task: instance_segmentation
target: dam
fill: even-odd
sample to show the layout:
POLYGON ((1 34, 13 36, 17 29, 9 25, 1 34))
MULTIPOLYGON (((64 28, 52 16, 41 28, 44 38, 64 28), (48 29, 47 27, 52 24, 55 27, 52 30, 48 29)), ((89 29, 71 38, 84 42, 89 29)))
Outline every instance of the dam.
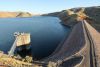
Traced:
POLYGON ((44 66, 51 67, 100 67, 100 53, 99 55, 100 49, 99 51, 100 43, 100 33, 93 28, 90 24, 88 24, 86 20, 82 20, 84 21, 80 21, 80 23, 76 24, 73 29, 68 38, 63 41, 63 43, 59 44, 59 45, 53 53, 49 56, 45 58, 44 58, 38 62, 35 62, 34 60, 34 64, 39 64, 39 66, 41 66, 46 67, 44 66))
POLYGON ((66 37, 65 40, 62 41, 62 43, 60 43, 52 54, 47 57, 40 59, 42 60, 34 61, 32 66, 31 67, 35 65, 38 65, 38 67, 42 67, 40 66, 45 67, 100 67, 99 63, 100 61, 100 56, 99 51, 100 51, 99 49, 100 41, 99 37, 100 39, 100 33, 93 28, 90 24, 88 24, 86 20, 82 20, 84 21, 81 21, 77 24, 75 25, 70 34, 67 39, 66 37))

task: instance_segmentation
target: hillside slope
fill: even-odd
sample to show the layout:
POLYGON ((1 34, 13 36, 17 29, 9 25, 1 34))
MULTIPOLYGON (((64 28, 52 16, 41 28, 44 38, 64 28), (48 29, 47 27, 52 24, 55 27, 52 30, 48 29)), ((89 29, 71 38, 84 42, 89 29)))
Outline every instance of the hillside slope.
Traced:
POLYGON ((94 7, 87 7, 75 8, 64 10, 60 12, 56 12, 42 15, 45 16, 52 16, 59 17, 60 18, 62 22, 61 23, 72 27, 77 23, 84 19, 86 20, 99 31, 100 31, 100 6, 96 6, 94 7))
POLYGON ((32 17, 32 14, 27 12, 0 12, 0 18, 7 18, 20 17, 32 17))

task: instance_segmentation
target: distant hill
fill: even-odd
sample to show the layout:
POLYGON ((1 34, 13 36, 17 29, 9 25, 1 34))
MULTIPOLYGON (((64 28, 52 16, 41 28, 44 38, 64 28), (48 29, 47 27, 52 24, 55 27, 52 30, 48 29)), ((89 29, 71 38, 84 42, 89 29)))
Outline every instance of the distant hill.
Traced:
POLYGON ((32 17, 32 14, 28 12, 0 12, 0 18, 7 18, 20 17, 32 17))
POLYGON ((50 13, 42 15, 45 16, 52 16, 59 17, 59 20, 60 18, 62 22, 60 23, 73 27, 77 22, 81 22, 79 21, 85 19, 86 20, 99 31, 100 31, 100 6, 96 6, 94 7, 86 7, 74 8, 65 10, 58 12, 50 13))

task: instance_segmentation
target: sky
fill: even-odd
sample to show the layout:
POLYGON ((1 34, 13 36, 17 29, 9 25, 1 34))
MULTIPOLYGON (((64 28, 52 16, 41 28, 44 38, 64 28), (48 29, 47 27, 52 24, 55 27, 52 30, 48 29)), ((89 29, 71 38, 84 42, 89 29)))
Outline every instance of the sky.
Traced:
POLYGON ((47 13, 59 11, 71 8, 80 7, 85 7, 96 6, 100 6, 100 0, 0 0, 0 11, 13 11, 11 12, 16 11, 22 11, 34 13, 47 13))

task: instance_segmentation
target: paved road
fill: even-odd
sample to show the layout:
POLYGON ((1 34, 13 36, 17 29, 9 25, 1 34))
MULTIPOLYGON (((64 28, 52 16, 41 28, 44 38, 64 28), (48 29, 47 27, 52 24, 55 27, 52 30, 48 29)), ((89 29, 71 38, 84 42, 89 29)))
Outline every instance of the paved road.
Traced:
POLYGON ((97 67, 100 67, 100 33, 95 29, 87 23, 85 23, 88 29, 88 31, 89 31, 92 38, 95 44, 94 46, 95 50, 96 58, 97 67))

